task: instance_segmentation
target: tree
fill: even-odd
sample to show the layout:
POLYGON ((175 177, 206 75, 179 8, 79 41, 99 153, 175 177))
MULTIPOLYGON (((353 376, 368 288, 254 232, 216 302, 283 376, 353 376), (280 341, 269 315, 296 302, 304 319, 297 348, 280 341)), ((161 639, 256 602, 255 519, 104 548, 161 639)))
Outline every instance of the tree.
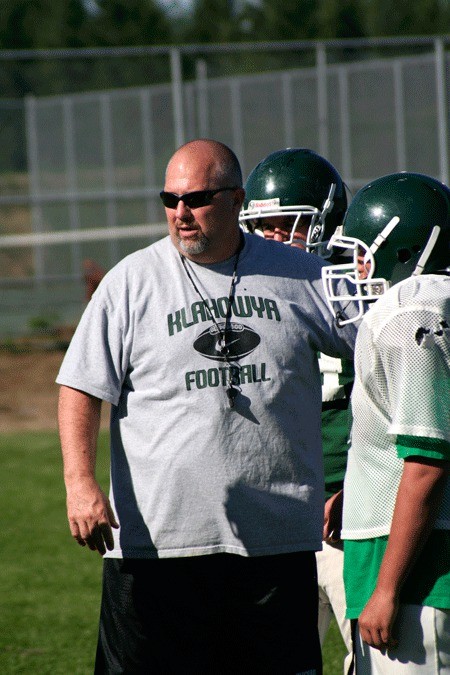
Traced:
POLYGON ((181 41, 189 43, 199 43, 230 42, 239 41, 242 37, 242 32, 240 26, 239 12, 232 0, 194 0, 192 11, 186 17, 186 21, 180 35, 181 41))
POLYGON ((83 0, 69 0, 63 3, 50 0, 4 0, 0 7, 0 48, 25 49, 58 48, 68 46, 78 41, 81 29, 88 22, 88 16, 83 0))
POLYGON ((97 0, 98 11, 95 15, 92 22, 94 43, 98 46, 135 46, 164 44, 172 41, 172 35, 171 24, 168 17, 162 8, 152 0, 97 0))
POLYGON ((404 0, 366 0, 367 33, 371 36, 440 34, 448 32, 450 28, 450 3, 446 0, 404 0))
POLYGON ((330 38, 347 38, 364 37, 366 34, 366 28, 364 22, 364 12, 361 6, 361 0, 322 0, 319 5, 317 20, 317 37, 325 39, 330 38))
POLYGON ((313 39, 317 37, 317 0, 284 0, 281 8, 278 0, 262 0, 258 5, 247 1, 243 13, 252 26, 253 38, 263 40, 282 40, 313 39))

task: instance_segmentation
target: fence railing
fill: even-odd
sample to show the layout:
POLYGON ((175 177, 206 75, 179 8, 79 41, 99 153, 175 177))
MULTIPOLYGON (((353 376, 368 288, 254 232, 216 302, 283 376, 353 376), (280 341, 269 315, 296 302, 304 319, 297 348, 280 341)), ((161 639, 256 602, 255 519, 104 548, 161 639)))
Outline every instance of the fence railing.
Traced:
POLYGON ((164 215, 158 196, 168 158, 179 144, 196 137, 213 137, 230 145, 238 155, 245 175, 268 153, 283 147, 310 147, 328 158, 338 169, 352 192, 376 176, 405 169, 427 173, 449 183, 449 132, 448 68, 450 36, 307 42, 79 50, 0 52, 0 59, 59 73, 60 64, 91 65, 91 71, 105 72, 105 88, 80 93, 80 76, 72 88, 66 76, 38 86, 23 99, 0 101, 0 142, 10 148, 11 166, 0 167, 0 336, 27 330, 30 316, 48 314, 65 321, 75 321, 83 305, 82 260, 89 256, 108 269, 124 255, 161 235, 164 215), (111 69, 121 73, 117 84, 109 81, 111 69), (142 63, 155 64, 159 67, 147 72, 142 63), (120 67, 132 59, 134 68, 120 67))

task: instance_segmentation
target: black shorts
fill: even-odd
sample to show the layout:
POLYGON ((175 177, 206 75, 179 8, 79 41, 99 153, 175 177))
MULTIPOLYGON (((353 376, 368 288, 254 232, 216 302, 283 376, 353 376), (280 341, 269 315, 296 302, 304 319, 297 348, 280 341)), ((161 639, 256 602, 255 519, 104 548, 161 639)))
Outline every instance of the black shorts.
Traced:
POLYGON ((103 590, 95 673, 140 675, 144 673, 206 675, 250 673, 281 675, 318 675, 322 673, 320 648, 317 627, 318 592, 315 556, 312 551, 279 555, 247 558, 236 555, 222 554, 187 558, 104 560, 103 590))

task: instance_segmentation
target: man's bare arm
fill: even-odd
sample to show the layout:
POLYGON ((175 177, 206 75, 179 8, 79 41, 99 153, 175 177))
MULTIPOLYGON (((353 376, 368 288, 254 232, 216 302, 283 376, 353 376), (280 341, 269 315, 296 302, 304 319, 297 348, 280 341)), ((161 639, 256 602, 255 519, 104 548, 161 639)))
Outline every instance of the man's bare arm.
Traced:
POLYGON ((433 526, 442 497, 448 473, 447 463, 417 458, 405 459, 403 472, 397 495, 395 509, 387 546, 379 572, 376 588, 358 620, 359 629, 363 640, 373 647, 380 649, 396 647, 397 641, 391 632, 398 611, 400 590, 410 569, 416 560, 433 526))
POLYGON ((102 555, 113 547, 112 527, 116 528, 119 526, 115 518, 108 499, 101 489, 95 477, 95 471, 98 435, 100 422, 101 400, 78 390, 63 386, 60 390, 58 411, 59 429, 63 459, 64 475, 67 497, 67 512, 71 534, 82 547, 86 545, 92 550, 96 550, 102 555))
POLYGON ((343 490, 340 490, 339 492, 333 495, 325 502, 323 536, 323 540, 331 544, 336 543, 340 541, 342 524, 343 494, 343 490))

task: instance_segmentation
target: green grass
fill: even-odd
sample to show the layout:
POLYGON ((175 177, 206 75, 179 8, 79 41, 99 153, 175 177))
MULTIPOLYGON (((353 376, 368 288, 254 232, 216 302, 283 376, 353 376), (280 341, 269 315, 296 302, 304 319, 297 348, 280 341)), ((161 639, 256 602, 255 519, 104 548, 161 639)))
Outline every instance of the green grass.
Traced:
MULTIPOLYGON (((44 675, 90 675, 93 671, 100 599, 101 573, 101 557, 86 548, 79 547, 72 539, 66 521, 62 466, 57 435, 53 432, 0 434, 0 474, 3 478, 0 493, 0 565, 0 674, 26 673, 44 675)), ((344 648, 336 625, 332 624, 324 646, 324 675, 339 675, 342 671, 344 648)), ((98 478, 105 489, 108 483, 107 434, 102 432, 99 445, 98 478)))
MULTIPOLYGON (((0 460, 2 483, 0 498, 1 527, 0 532, 1 569, 0 578, 0 673, 31 673, 59 675, 92 673, 99 607, 101 575, 101 558, 87 549, 77 546, 70 536, 65 514, 65 496, 62 478, 62 466, 57 435, 50 433, 4 434, 0 436, 0 460)), ((103 434, 99 450, 99 477, 106 487, 108 479, 106 438, 103 434)))
POLYGON ((326 636, 322 651, 323 657, 323 675, 342 675, 343 671, 343 664, 347 651, 336 622, 332 620, 329 630, 326 636))

